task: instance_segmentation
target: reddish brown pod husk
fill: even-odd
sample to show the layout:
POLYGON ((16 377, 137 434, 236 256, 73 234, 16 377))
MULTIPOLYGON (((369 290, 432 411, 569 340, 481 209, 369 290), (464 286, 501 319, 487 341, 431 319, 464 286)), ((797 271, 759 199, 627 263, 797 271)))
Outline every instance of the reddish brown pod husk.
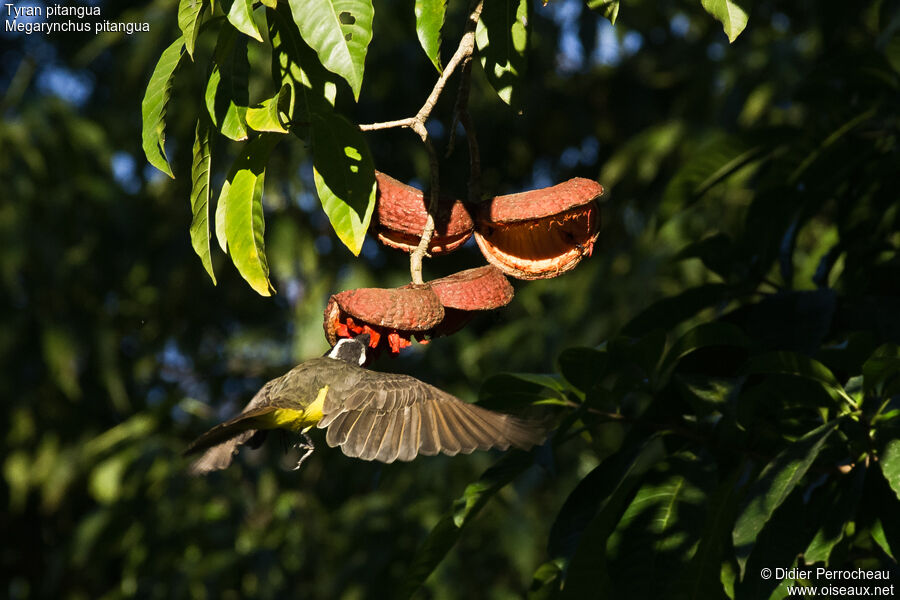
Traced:
POLYGON ((409 346, 414 336, 422 341, 427 333, 444 319, 444 310, 438 298, 429 286, 409 286, 401 288, 386 289, 380 288, 364 288, 344 291, 331 296, 325 310, 324 323, 326 337, 333 346, 340 337, 353 337, 362 333, 370 333, 370 346, 374 348, 388 346, 395 355, 403 348, 409 346))
MULTIPOLYGON (((377 195, 374 224, 378 239, 387 246, 410 252, 418 246, 427 218, 427 202, 422 191, 401 182, 383 173, 376 171, 377 195)), ((462 246, 472 234, 474 227, 473 221, 463 202, 441 195, 435 221, 435 231, 427 251, 432 254, 448 253, 462 246)))
POLYGON ((453 334, 463 327, 480 311, 493 310, 507 305, 512 299, 514 295, 513 287, 500 270, 490 264, 482 267, 462 271, 446 277, 431 281, 429 284, 439 299, 445 310, 445 317, 432 333, 434 337, 453 334))
POLYGON ((492 198, 481 206, 477 216, 476 241, 487 260, 506 274, 519 279, 537 279, 552 278, 572 269, 586 256, 590 256, 595 242, 599 234, 600 218, 597 200, 603 193, 603 187, 595 181, 582 178, 575 178, 566 182, 547 188, 492 198))

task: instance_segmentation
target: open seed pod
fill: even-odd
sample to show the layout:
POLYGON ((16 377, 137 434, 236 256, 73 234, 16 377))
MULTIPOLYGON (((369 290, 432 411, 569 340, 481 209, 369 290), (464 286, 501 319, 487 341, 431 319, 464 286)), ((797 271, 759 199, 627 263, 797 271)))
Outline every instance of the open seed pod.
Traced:
POLYGON ((582 178, 575 178, 552 187, 515 194, 496 197, 482 204, 477 215, 476 241, 487 260, 508 275, 520 279, 541 279, 555 277, 575 267, 584 256, 589 256, 599 233, 600 219, 597 199, 603 192, 602 186, 594 181, 582 178))
MULTIPOLYGON (((418 245, 427 217, 427 201, 422 191, 401 182, 383 173, 376 171, 377 191, 377 199, 374 222, 378 239, 387 246, 410 252, 418 245)), ((441 195, 435 221, 435 231, 428 249, 429 253, 436 254, 451 252, 465 243, 472 234, 474 223, 463 202, 441 195)))
POLYGON ((478 312, 496 309, 506 305, 512 300, 514 293, 512 286, 500 270, 490 264, 485 266, 466 270, 429 282, 444 308, 445 312, 444 319, 434 329, 432 333, 433 337, 450 335, 465 326, 478 312))
POLYGON ((409 286, 401 288, 386 289, 380 288, 364 288, 344 291, 331 296, 325 310, 324 321, 325 336, 333 346, 340 337, 351 337, 363 333, 370 333, 370 346, 374 348, 386 344, 395 355, 401 349, 410 345, 413 335, 423 339, 426 332, 432 329, 444 319, 444 310, 437 296, 429 286, 409 286))

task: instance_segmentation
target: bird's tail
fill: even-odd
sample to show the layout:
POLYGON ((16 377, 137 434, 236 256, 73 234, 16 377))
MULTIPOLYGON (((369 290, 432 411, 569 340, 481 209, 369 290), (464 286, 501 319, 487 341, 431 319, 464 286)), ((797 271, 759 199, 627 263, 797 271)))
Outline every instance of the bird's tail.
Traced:
POLYGON ((189 472, 194 475, 203 475, 212 471, 226 469, 232 462, 234 456, 244 444, 257 448, 265 438, 266 431, 258 428, 265 418, 272 410, 271 408, 262 408, 247 412, 214 427, 194 440, 183 453, 186 456, 203 452, 201 456, 192 462, 189 468, 189 472))

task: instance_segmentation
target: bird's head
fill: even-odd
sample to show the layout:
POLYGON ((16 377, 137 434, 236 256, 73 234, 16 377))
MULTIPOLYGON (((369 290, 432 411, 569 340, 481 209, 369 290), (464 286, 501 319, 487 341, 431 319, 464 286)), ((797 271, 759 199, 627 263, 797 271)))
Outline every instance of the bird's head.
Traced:
POLYGON ((330 358, 340 360, 361 366, 366 362, 367 357, 366 353, 370 339, 369 334, 364 333, 352 338, 341 338, 335 345, 326 355, 330 358))

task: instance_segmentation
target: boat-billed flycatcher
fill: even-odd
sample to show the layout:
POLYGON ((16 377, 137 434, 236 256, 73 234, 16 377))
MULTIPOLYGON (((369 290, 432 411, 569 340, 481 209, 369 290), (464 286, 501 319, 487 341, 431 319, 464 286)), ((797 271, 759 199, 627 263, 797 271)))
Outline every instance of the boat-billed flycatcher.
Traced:
POLYGON ((326 441, 330 447, 339 446, 347 456, 390 463, 396 460, 410 461, 418 455, 455 454, 495 448, 505 450, 511 446, 526 449, 542 442, 544 436, 541 429, 523 420, 466 403, 447 393, 408 375, 382 373, 364 369, 369 335, 364 334, 352 339, 341 339, 326 356, 309 360, 263 386, 239 415, 210 429, 191 444, 184 454, 206 451, 190 465, 196 475, 227 468, 241 445, 260 446, 267 430, 279 428, 303 433, 307 451, 297 466, 313 451, 312 443, 304 433, 313 427, 327 429, 326 441))

